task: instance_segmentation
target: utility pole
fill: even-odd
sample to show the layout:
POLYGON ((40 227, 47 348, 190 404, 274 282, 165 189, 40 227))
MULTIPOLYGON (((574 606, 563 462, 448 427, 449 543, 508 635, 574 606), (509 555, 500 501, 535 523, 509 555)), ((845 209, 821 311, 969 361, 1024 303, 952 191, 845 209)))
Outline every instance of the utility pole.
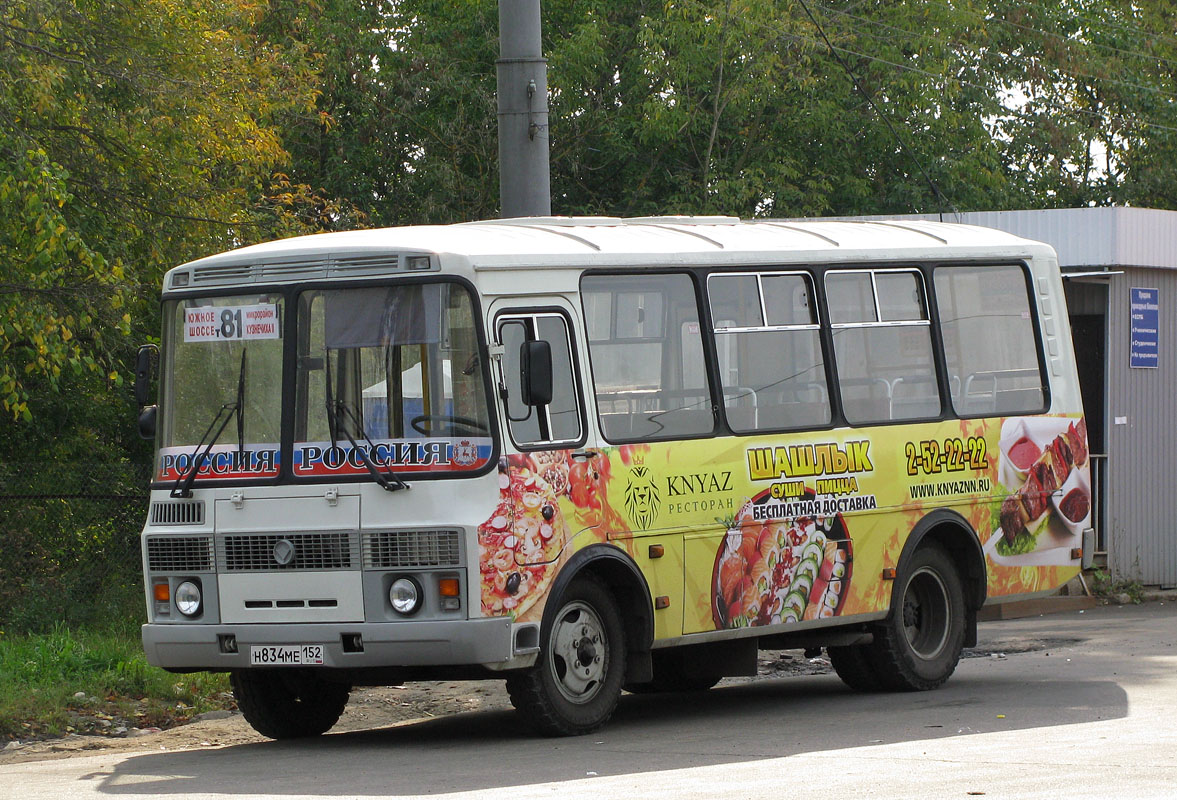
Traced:
POLYGON ((546 60, 542 56, 540 0, 499 0, 500 57, 497 62, 497 92, 500 176, 500 214, 502 218, 551 215, 549 162, 546 60))

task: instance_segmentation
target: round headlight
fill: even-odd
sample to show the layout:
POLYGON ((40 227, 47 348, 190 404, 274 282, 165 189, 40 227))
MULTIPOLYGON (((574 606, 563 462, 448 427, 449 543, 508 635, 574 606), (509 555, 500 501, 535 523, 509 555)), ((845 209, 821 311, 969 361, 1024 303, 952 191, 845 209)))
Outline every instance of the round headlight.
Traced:
POLYGON ((422 601, 422 590, 417 581, 410 577, 400 577, 392 583, 389 592, 389 599, 393 609, 398 613, 404 615, 411 615, 419 609, 422 601))
POLYGON ((174 599, 175 605, 181 614, 190 617, 197 615, 201 611, 202 599, 200 587, 195 581, 183 581, 175 588, 174 599))

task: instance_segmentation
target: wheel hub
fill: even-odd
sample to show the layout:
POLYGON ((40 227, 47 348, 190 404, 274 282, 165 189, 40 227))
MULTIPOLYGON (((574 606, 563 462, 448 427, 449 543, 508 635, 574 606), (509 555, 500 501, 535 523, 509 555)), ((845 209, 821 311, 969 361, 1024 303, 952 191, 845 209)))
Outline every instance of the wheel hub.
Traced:
POLYGON ((905 636, 914 654, 922 659, 931 660, 939 656, 947 644, 950 626, 950 615, 948 591, 939 573, 927 567, 923 567, 915 572, 908 584, 903 601, 902 618, 905 636))
POLYGON ((917 628, 919 627, 920 610, 918 604, 912 597, 906 599, 903 608, 903 622, 906 627, 917 628))
POLYGON ((584 602, 575 601, 563 607, 553 626, 548 656, 557 688, 561 695, 571 702, 579 704, 590 702, 599 692, 608 669, 608 643, 602 621, 594 609, 584 602))
POLYGON ((596 649, 592 642, 587 639, 581 639, 577 647, 577 661, 582 664, 588 664, 593 663, 596 657, 596 649))

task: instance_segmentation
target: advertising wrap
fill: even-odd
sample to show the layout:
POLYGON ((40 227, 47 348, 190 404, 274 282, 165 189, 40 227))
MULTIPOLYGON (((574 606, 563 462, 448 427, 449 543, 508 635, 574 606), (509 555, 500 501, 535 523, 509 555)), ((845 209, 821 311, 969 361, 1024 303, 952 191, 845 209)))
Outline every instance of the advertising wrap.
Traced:
POLYGON ((510 455, 499 462, 500 501, 478 529, 482 612, 487 615, 512 614, 518 620, 538 620, 554 576, 573 553, 591 544, 610 543, 626 550, 642 570, 660 610, 655 613, 656 638, 754 626, 786 625, 887 610, 893 583, 883 577, 885 569, 898 567, 903 547, 916 524, 934 509, 949 509, 975 532, 985 555, 989 597, 1030 594, 1062 585, 1078 572, 1083 529, 1091 525, 1090 471, 1084 421, 1077 417, 1009 417, 804 433, 600 447, 577 454, 562 450, 510 455))

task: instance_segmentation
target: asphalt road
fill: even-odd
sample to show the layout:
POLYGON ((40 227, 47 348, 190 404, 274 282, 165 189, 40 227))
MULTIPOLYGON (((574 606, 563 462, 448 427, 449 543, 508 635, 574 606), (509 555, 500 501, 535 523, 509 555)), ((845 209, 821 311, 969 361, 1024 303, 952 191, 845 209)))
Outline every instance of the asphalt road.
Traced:
POLYGON ((530 736, 511 712, 466 713, 388 728, 328 735, 314 741, 261 743, 173 752, 116 753, 0 766, 0 798, 180 797, 184 798, 393 797, 466 798, 725 798, 1020 798, 1177 798, 1177 602, 1138 605, 982 624, 979 656, 964 659, 945 688, 918 694, 856 694, 831 675, 796 676, 721 687, 700 695, 624 696, 613 722, 599 733, 574 739, 543 739, 530 736))

